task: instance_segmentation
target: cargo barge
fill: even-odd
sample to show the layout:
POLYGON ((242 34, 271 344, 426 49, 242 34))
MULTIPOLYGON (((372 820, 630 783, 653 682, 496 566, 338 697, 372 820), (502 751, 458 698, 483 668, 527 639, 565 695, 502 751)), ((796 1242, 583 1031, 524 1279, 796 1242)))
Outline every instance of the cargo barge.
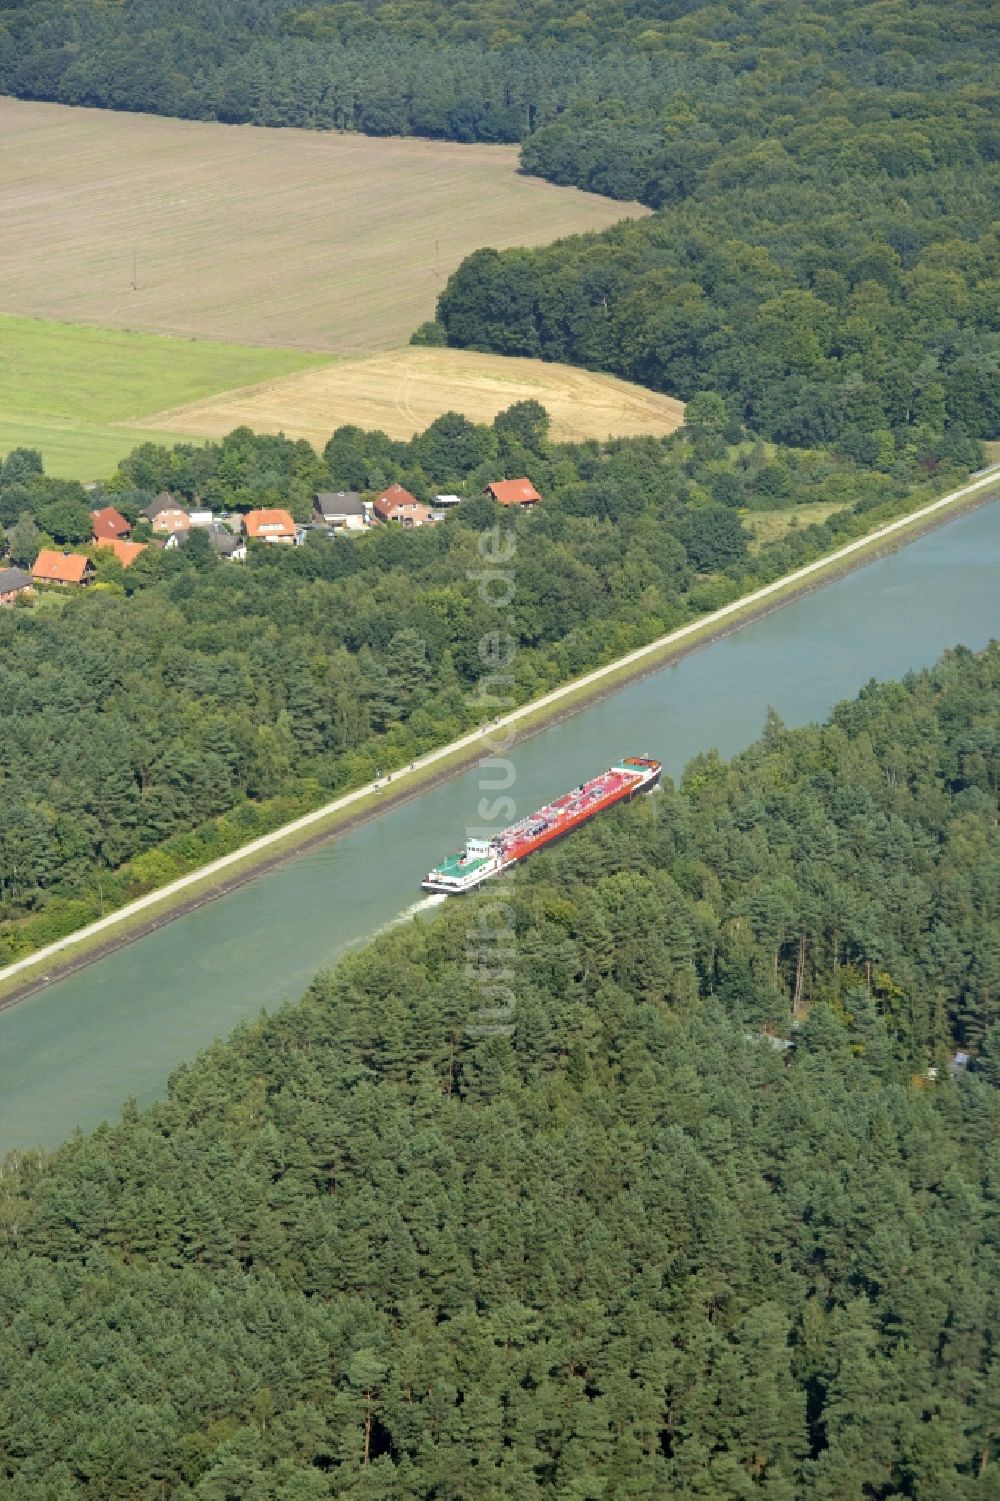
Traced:
POLYGON ((459 894, 472 890, 607 809, 655 787, 662 776, 662 763, 650 757, 629 757, 491 838, 469 838, 464 849, 450 856, 424 878, 421 884, 424 889, 437 893, 459 894))

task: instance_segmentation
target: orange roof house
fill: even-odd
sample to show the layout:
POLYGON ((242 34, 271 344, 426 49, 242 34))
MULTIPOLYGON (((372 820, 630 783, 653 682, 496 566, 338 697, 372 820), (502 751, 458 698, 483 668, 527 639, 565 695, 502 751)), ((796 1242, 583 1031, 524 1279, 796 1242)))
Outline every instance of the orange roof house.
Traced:
POLYGON ((271 508, 251 510, 243 518, 243 529, 248 539, 259 540, 270 543, 295 544, 297 532, 296 522, 285 509, 271 508))
POLYGON ((497 481, 487 485, 485 492, 501 505, 508 506, 516 505, 529 508, 539 503, 542 498, 528 478, 522 477, 517 479, 497 481))
POLYGON ((396 522, 406 526, 418 526, 428 524, 431 518, 431 509, 418 500, 399 483, 395 483, 375 498, 372 508, 375 515, 382 522, 396 522))
POLYGON ((98 538, 96 545, 103 549, 111 549, 117 559, 125 568, 129 567, 146 548, 147 544, 112 538, 98 538))
POLYGON ((32 578, 37 582, 48 582, 63 585, 80 585, 88 582, 94 571, 94 565, 89 558, 81 554, 59 552, 44 548, 39 553, 32 567, 32 578))
POLYGON ((131 532, 131 525, 112 505, 91 512, 93 540, 98 543, 108 540, 127 539, 131 532))

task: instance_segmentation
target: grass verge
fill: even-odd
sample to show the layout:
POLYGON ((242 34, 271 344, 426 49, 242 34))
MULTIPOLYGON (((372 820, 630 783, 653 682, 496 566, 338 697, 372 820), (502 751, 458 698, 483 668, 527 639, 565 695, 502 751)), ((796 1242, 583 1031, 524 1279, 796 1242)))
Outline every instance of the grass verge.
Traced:
POLYGON ((824 522, 832 515, 844 508, 842 502, 812 502, 775 510, 742 512, 740 518, 745 528, 752 533, 751 552, 756 553, 766 544, 780 539, 793 531, 824 522))

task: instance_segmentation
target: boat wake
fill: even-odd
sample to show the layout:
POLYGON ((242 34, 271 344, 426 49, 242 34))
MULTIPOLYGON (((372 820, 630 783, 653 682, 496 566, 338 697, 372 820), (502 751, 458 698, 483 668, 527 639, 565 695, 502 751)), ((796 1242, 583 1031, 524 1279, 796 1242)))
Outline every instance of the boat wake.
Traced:
POLYGON ((413 903, 381 927, 377 932, 381 933, 410 921, 418 915, 426 911, 431 910, 447 900, 447 893, 433 893, 413 903))

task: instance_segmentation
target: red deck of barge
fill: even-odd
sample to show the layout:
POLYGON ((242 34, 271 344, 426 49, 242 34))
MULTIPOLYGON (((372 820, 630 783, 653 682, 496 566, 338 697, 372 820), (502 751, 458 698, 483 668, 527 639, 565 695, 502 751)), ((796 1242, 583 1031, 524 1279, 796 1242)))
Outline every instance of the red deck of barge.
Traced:
POLYGON ((504 855, 511 859, 520 859, 600 811, 625 797, 642 782, 644 773, 638 766, 634 772, 616 767, 562 796, 507 830, 500 837, 504 855))

